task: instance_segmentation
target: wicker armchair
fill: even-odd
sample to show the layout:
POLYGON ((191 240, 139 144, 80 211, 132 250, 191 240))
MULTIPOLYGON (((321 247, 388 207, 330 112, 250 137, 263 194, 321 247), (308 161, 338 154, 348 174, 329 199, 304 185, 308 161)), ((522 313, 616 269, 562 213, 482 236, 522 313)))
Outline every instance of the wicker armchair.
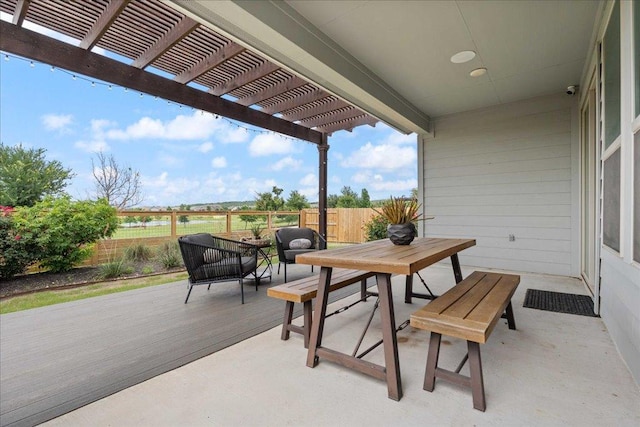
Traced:
POLYGON ((258 247, 247 243, 221 238, 205 233, 180 236, 178 240, 183 260, 189 275, 188 282, 189 290, 184 304, 187 304, 193 286, 207 284, 210 290, 211 283, 235 280, 240 282, 242 304, 244 304, 244 292, 243 281, 246 276, 253 275, 257 291, 259 282, 256 276, 256 270, 258 263, 257 259, 258 247))
POLYGON ((280 265, 284 263, 284 282, 287 283, 287 264, 295 264, 295 259, 296 255, 320 250, 326 248, 326 240, 314 230, 309 228, 281 228, 275 232, 276 244, 279 259, 278 270, 278 275, 280 272, 280 265), (310 247, 299 248, 291 243, 300 239, 305 239, 311 242, 310 247))

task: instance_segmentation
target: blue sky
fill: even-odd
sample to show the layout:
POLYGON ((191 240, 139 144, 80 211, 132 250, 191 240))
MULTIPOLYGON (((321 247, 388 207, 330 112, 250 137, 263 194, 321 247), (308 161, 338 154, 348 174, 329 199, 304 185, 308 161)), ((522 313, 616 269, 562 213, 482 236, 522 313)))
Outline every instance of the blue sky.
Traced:
MULTIPOLYGON (((140 206, 161 206, 241 200, 254 200, 257 192, 270 191, 274 185, 284 189, 285 198, 296 189, 313 201, 318 201, 318 151, 314 145, 199 111, 144 94, 90 79, 39 63, 28 61, 3 52, 0 61, 0 141, 6 145, 22 144, 30 148, 45 148, 47 160, 57 160, 76 174, 67 190, 75 199, 95 198, 92 162, 98 150, 113 156, 120 165, 129 166, 141 173, 144 200, 140 206)), ((375 127, 361 125, 352 132, 340 131, 329 137, 328 194, 338 194, 344 185, 358 191, 366 187, 372 199, 408 195, 417 185, 416 136, 402 134, 379 122, 375 127)))

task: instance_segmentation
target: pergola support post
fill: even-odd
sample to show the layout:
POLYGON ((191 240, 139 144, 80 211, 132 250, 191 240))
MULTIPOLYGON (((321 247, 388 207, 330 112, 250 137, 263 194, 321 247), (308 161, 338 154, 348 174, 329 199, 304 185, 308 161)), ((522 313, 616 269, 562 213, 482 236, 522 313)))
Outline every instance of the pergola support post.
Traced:
MULTIPOLYGON (((318 204, 319 218, 319 234, 324 238, 325 242, 321 242, 321 245, 326 246, 327 234, 327 171, 328 157, 327 155, 329 147, 328 142, 328 133, 322 133, 321 142, 317 146, 319 154, 319 200, 318 204)), ((326 250, 326 247, 321 248, 326 250)))

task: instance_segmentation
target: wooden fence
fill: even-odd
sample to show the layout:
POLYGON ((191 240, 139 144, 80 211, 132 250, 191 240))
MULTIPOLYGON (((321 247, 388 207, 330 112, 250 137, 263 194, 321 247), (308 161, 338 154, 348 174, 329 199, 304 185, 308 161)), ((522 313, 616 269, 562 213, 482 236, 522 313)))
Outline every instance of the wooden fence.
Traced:
MULTIPOLYGON (((301 211, 281 211, 275 212, 253 211, 122 211, 118 213, 121 224, 118 230, 112 238, 100 240, 95 246, 94 255, 82 265, 100 265, 120 258, 128 247, 138 244, 142 244, 153 249, 168 241, 175 242, 179 236, 201 232, 205 232, 237 240, 252 235, 251 226, 261 226, 263 235, 272 237, 276 229, 289 226, 297 226, 313 228, 317 231, 319 218, 318 209, 305 209, 301 211)), ((370 208, 337 208, 327 210, 327 240, 331 243, 360 243, 365 241, 364 226, 376 213, 370 208)))

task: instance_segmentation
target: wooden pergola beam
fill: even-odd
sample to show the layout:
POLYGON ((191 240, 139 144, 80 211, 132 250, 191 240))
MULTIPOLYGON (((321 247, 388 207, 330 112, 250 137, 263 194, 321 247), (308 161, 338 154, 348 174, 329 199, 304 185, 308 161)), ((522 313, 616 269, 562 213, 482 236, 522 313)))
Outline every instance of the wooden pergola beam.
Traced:
POLYGON ((246 106, 253 105, 293 89, 306 85, 308 83, 294 75, 293 77, 277 84, 264 89, 252 95, 237 99, 236 102, 246 106))
POLYGON ((261 78, 279 69, 278 66, 270 62, 265 61, 265 62, 252 70, 244 73, 221 85, 212 88, 210 92, 216 96, 220 96, 230 92, 238 88, 261 78))
POLYGON ((308 118, 300 121, 298 124, 312 128, 317 127, 329 125, 338 121, 342 121, 347 119, 351 119, 362 115, 361 111, 353 107, 345 107, 342 111, 329 115, 322 115, 308 118))
POLYGON ((198 27, 199 23, 190 18, 185 16, 179 21, 177 25, 173 28, 159 40, 151 46, 139 57, 131 64, 133 67, 140 68, 144 68, 150 64, 168 50, 198 27))
POLYGON ((5 21, 0 21, 0 46, 1 50, 94 78, 155 96, 262 128, 317 144, 322 143, 323 133, 287 121, 188 86, 122 63, 20 27, 5 21))
POLYGON ((367 124, 370 125, 375 125, 378 120, 370 116, 366 115, 360 115, 360 116, 334 123, 323 126, 319 126, 315 129, 324 133, 332 133, 338 130, 342 130, 344 129, 350 131, 354 128, 358 126, 367 124))
POLYGON ((324 101, 318 105, 314 107, 310 108, 302 108, 290 111, 283 115, 282 117, 287 120, 293 121, 302 120, 307 118, 312 117, 335 110, 342 108, 347 106, 348 104, 340 99, 336 98, 328 101, 324 101))
POLYGON ((218 51, 213 53, 204 60, 187 70, 175 76, 174 80, 175 82, 184 84, 194 80, 201 75, 214 68, 230 58, 239 54, 246 50, 242 46, 232 42, 232 43, 226 45, 218 51))
POLYGON ((316 89, 311 92, 296 96, 292 98, 285 101, 279 102, 264 108, 262 111, 269 114, 273 114, 288 110, 329 96, 331 95, 321 90, 316 89))
POLYGON ((30 0, 17 0, 16 6, 13 17, 12 22, 15 25, 22 26, 22 22, 23 23, 28 11, 30 0))
POLYGON ((82 49, 91 50, 104 34, 107 32, 111 25, 117 18, 123 10, 127 7, 129 0, 124 0, 120 1, 111 1, 98 20, 94 24, 88 33, 81 42, 79 46, 82 49))

